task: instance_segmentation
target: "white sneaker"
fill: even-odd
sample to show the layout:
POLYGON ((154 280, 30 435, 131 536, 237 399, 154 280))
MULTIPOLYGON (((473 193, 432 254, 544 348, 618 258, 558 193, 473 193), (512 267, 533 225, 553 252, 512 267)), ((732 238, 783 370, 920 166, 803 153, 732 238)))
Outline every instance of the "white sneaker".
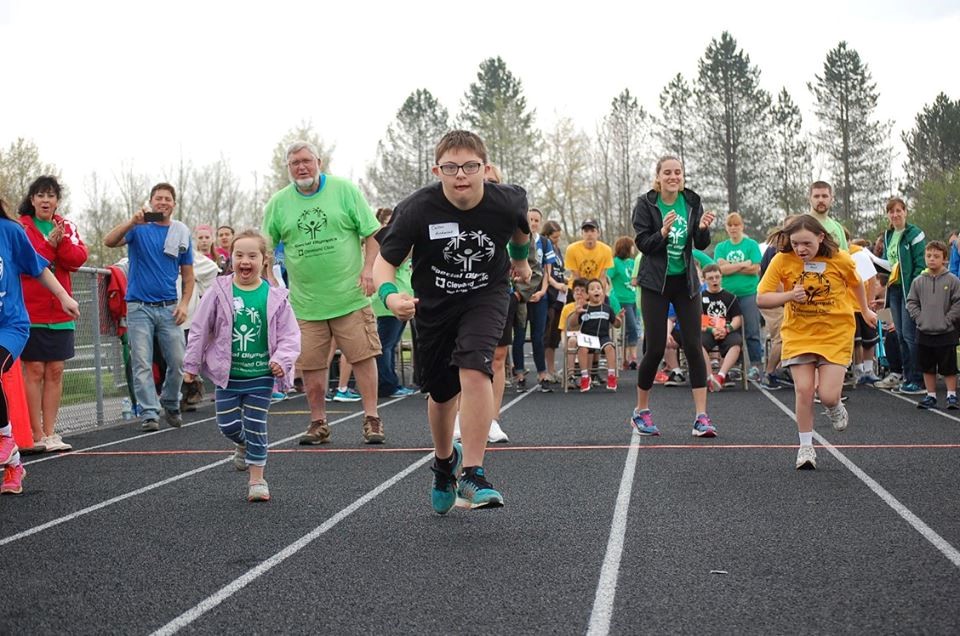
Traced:
POLYGON ((816 453, 814 447, 811 445, 801 445, 798 451, 796 462, 796 469, 800 470, 803 469, 816 470, 816 453))
POLYGON ((54 435, 44 437, 40 443, 45 447, 45 452, 57 452, 72 451, 72 445, 64 442, 59 434, 52 434, 54 435))
POLYGON ((831 422, 832 426, 835 431, 842 431, 846 429, 848 425, 848 413, 844 405, 842 403, 831 409, 830 408, 826 409, 826 413, 831 422))
POLYGON ((505 443, 510 441, 507 435, 502 429, 498 421, 492 419, 488 436, 488 443, 505 443))
POLYGON ((453 437, 454 441, 461 441, 460 417, 458 412, 455 417, 453 437))
POLYGON ((881 389, 894 389, 900 386, 902 382, 902 375, 898 373, 890 373, 881 380, 875 383, 874 386, 881 389))

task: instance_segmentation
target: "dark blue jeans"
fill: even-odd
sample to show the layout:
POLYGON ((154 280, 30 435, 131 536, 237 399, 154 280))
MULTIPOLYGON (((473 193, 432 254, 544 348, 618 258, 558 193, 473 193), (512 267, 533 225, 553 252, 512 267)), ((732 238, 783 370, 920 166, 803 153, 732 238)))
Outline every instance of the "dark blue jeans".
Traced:
POLYGON ((396 373, 396 347, 401 338, 405 323, 397 318, 392 316, 382 316, 377 318, 377 327, 383 353, 377 357, 378 385, 378 396, 387 397, 393 394, 400 386, 399 378, 396 373))
POLYGON ((922 375, 918 369, 917 358, 917 335, 916 326, 907 309, 902 285, 895 284, 888 286, 887 295, 887 301, 893 317, 900 349, 904 381, 922 386, 922 375))

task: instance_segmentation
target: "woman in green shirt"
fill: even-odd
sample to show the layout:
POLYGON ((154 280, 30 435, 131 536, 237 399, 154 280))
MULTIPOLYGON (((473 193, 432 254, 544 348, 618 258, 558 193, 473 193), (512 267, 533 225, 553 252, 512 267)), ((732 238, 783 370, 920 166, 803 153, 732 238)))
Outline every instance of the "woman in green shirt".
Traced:
POLYGON ((624 314, 625 336, 626 343, 624 352, 622 357, 624 368, 636 368, 637 357, 636 352, 636 347, 639 335, 636 307, 636 289, 631 283, 633 271, 635 246, 632 238, 625 236, 617 239, 614 248, 614 266, 607 271, 612 286, 611 293, 619 302, 624 314))

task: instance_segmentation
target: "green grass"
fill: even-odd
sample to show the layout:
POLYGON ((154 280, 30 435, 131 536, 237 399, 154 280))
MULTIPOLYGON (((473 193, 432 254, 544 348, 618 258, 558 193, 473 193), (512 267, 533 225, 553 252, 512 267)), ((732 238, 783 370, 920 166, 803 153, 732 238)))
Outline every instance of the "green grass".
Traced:
MULTIPOLYGON (((63 375, 63 387, 61 403, 62 406, 96 402, 96 377, 94 372, 68 372, 63 375)), ((104 398, 123 397, 128 395, 127 391, 125 386, 113 387, 113 375, 105 372, 102 377, 104 398)))

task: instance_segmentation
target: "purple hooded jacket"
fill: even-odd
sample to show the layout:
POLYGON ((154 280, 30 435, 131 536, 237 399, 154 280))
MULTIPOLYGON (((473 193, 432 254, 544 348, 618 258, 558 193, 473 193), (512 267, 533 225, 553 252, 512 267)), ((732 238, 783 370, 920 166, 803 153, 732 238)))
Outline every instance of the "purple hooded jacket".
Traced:
MULTIPOLYGON (((217 277, 202 298, 194 316, 185 355, 183 367, 185 372, 208 377, 217 387, 225 388, 229 382, 232 354, 233 318, 234 314, 232 290, 234 275, 217 277)), ((287 390, 292 384, 294 365, 300 354, 300 330, 285 289, 270 286, 267 303, 268 342, 270 362, 276 362, 284 370, 284 376, 276 379, 280 390, 287 390)))

